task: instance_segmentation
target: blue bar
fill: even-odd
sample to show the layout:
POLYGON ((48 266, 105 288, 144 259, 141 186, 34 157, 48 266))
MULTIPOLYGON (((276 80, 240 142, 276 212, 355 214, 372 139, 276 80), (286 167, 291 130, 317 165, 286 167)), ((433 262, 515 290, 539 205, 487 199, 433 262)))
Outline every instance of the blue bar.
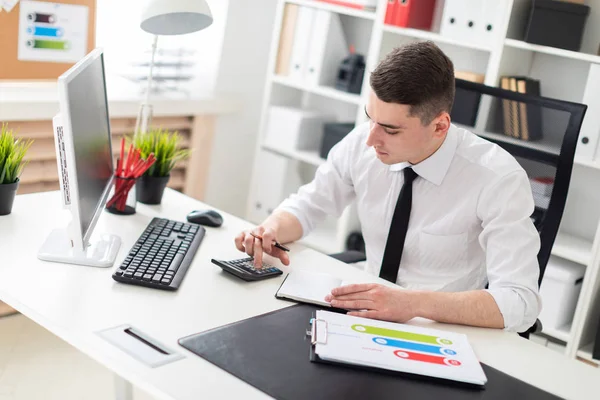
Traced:
POLYGON ((31 26, 27 28, 27 33, 36 36, 59 37, 63 36, 63 32, 62 28, 51 27, 39 26, 31 26))
POLYGON ((371 340, 380 345, 395 347, 408 350, 413 350, 427 353, 447 355, 454 355, 457 353, 453 350, 437 346, 425 344, 392 339, 380 337, 376 337, 371 340))

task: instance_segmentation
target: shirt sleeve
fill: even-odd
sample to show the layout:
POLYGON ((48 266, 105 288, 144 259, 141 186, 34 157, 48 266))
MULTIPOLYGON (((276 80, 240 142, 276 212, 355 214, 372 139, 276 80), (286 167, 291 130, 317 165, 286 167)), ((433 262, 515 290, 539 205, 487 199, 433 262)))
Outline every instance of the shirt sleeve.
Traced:
POLYGON ((487 275, 489 284, 487 290, 494 298, 503 316, 506 330, 522 332, 533 326, 541 310, 541 299, 538 288, 539 266, 537 258, 540 247, 539 234, 530 218, 534 210, 534 203, 529 181, 524 170, 517 170, 497 179, 494 183, 483 190, 478 203, 478 214, 482 221, 482 232, 479 237, 479 241, 486 254, 487 275))
POLYGON ((297 217, 303 229, 303 238, 315 229, 316 225, 321 222, 329 215, 339 217, 347 206, 355 197, 354 187, 352 182, 351 169, 356 152, 355 151, 356 143, 359 138, 356 128, 331 149, 325 163, 318 167, 314 179, 309 183, 300 187, 297 193, 291 195, 278 206, 276 210, 286 211, 297 217))

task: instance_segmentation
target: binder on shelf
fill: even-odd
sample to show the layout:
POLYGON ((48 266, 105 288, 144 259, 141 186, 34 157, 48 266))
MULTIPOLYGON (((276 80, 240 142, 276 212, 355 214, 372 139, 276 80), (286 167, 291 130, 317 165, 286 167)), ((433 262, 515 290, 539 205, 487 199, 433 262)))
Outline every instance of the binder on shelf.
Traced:
MULTIPOLYGON (((525 141, 534 141, 543 138, 542 111, 540 106, 511 100, 503 99, 502 103, 504 134, 525 141)), ((512 91, 540 96, 540 81, 531 78, 519 76, 505 76, 501 78, 501 88, 512 91)))
POLYGON ((285 6, 280 35, 275 72, 277 75, 286 76, 290 73, 290 61, 291 57, 297 18, 298 18, 299 6, 292 4, 286 4, 285 6))
POLYGON ((386 11, 384 20, 384 24, 388 25, 392 25, 394 24, 395 16, 395 11, 397 7, 398 0, 387 0, 386 11))
MULTIPOLYGON (((600 135, 600 112, 587 112, 583 121, 576 149, 576 158, 586 161, 595 161, 597 157, 598 136, 600 135)), ((600 65, 596 64, 590 64, 587 82, 584 92, 582 103, 588 105, 588 111, 593 110, 600 110, 600 75, 600 65)))
POLYGON ((335 117, 329 115, 315 110, 307 110, 299 108, 280 106, 269 106, 265 136, 263 143, 271 147, 292 151, 313 151, 317 153, 321 145, 324 129, 324 123, 334 121, 335 117))
POLYGON ((440 34, 443 36, 475 45, 486 46, 492 46, 494 41, 500 33, 500 27, 507 15, 506 2, 498 1, 466 0, 445 0, 444 7, 440 29, 440 34))
POLYGON ((391 24, 397 26, 417 29, 428 30, 431 28, 436 2, 436 0, 397 0, 394 6, 392 22, 391 24))
MULTIPOLYGON (((521 139, 527 141, 532 141, 541 139, 543 130, 542 123, 542 110, 540 106, 519 102, 520 129, 521 139)), ((517 91, 524 94, 531 94, 536 96, 540 96, 540 82, 537 80, 523 77, 521 78, 517 78, 517 91)))
POLYGON ((307 56, 307 66, 304 77, 307 84, 316 85, 334 86, 338 67, 347 54, 347 46, 340 18, 338 14, 323 10, 316 10, 312 31, 309 41, 309 50, 307 56))
POLYGON ((309 47, 309 43, 316 13, 316 9, 309 7, 300 7, 298 13, 296 24, 294 31, 294 37, 291 54, 290 69, 289 77, 292 79, 302 80, 304 76, 307 68, 307 63, 309 47))

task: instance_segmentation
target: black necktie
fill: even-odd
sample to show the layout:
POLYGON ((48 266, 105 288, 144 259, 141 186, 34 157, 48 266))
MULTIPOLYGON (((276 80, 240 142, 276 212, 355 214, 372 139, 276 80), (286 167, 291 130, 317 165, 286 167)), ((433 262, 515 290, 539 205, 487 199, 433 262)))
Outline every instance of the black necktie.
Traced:
POLYGON ((402 187, 397 201, 388 236, 379 277, 395 283, 396 281, 399 268, 408 226, 412 202, 412 182, 418 176, 412 169, 407 167, 403 170, 404 174, 404 183, 402 187))

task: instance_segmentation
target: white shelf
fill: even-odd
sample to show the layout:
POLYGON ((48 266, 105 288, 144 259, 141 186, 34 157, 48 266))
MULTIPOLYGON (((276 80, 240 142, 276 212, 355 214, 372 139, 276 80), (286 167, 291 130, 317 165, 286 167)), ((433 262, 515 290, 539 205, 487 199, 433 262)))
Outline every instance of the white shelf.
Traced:
POLYGON ((596 169, 600 169, 600 162, 596 161, 590 161, 575 157, 574 162, 574 164, 584 166, 590 168, 596 169))
POLYGON ((461 47, 473 49, 481 51, 490 52, 490 48, 481 45, 468 43, 453 39, 444 37, 438 33, 429 31, 394 26, 384 25, 383 31, 404 36, 408 36, 421 39, 434 41, 435 42, 448 44, 461 47))
POLYGON ((316 94, 325 97, 336 100, 358 105, 362 102, 360 95, 349 93, 333 88, 334 87, 309 85, 304 82, 273 74, 272 79, 273 82, 281 85, 316 94))
POLYGON ((550 327, 545 327, 542 329, 542 333, 546 335, 562 341, 566 343, 567 342, 569 342, 570 337, 571 325, 566 325, 568 326, 559 327, 558 329, 550 327))
POLYGON ((553 255, 587 266, 591 259, 592 242, 575 236, 559 232, 555 240, 551 253, 553 255))
POLYGON ((291 150, 280 148, 267 144, 263 144, 262 147, 264 149, 283 156, 300 161, 307 163, 314 166, 319 166, 327 161, 320 157, 318 151, 307 151, 291 150))
POLYGON ((371 20, 375 19, 375 11, 366 11, 352 8, 319 1, 315 0, 286 0, 286 3, 292 4, 296 4, 300 6, 304 6, 311 7, 350 16, 371 20))
POLYGON ((579 350, 577 352, 577 356, 581 358, 596 364, 600 366, 600 360, 595 359, 592 357, 592 353, 594 345, 594 343, 593 342, 588 344, 579 350))
POLYGON ((508 38, 504 40, 505 46, 515 48, 562 57, 577 60, 600 64, 600 56, 557 48, 529 43, 522 41, 508 38))
POLYGON ((488 132, 484 132, 478 131, 471 127, 455 123, 455 125, 459 127, 470 131, 481 137, 502 142, 515 144, 520 146, 538 150, 550 154, 557 156, 560 154, 560 145, 553 145, 546 143, 542 141, 526 141, 519 139, 513 138, 509 136, 503 134, 488 132))

